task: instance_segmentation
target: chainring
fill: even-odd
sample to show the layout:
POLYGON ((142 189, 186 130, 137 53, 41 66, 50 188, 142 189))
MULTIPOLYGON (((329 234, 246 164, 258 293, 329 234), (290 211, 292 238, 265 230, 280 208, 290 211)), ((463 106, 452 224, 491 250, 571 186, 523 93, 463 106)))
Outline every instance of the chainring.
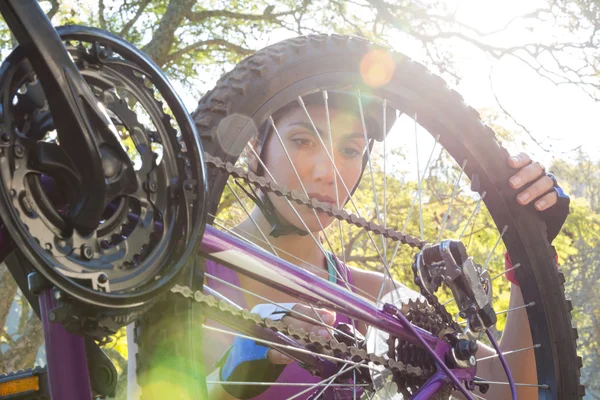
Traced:
POLYGON ((105 200, 106 208, 96 230, 85 237, 70 227, 67 211, 78 185, 78 172, 69 167, 69 157, 61 148, 43 89, 21 48, 17 48, 4 63, 0 71, 0 91, 2 95, 2 123, 0 127, 0 188, 4 193, 0 214, 11 235, 36 267, 57 286, 86 303, 112 308, 139 306, 154 298, 151 292, 157 288, 167 289, 166 280, 171 280, 182 267, 200 238, 203 229, 205 189, 202 154, 192 125, 184 126, 189 120, 177 118, 177 124, 173 123, 170 112, 177 105, 182 110, 173 110, 174 115, 188 115, 162 74, 150 69, 153 65, 129 44, 100 30, 81 27, 69 27, 59 31, 67 50, 101 106, 105 109, 116 129, 115 134, 128 155, 136 177, 137 191, 105 200), (50 170, 40 160, 41 155, 49 154, 61 161, 59 170, 50 170))

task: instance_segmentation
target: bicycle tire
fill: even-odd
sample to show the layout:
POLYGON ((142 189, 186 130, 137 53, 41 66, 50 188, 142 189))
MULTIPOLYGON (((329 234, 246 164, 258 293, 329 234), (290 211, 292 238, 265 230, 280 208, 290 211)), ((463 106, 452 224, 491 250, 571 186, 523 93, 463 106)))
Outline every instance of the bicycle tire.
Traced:
MULTIPOLYGON (((508 186, 508 178, 515 172, 507 166, 508 153, 498 142, 492 129, 481 123, 478 112, 467 106, 460 95, 448 87, 440 77, 432 74, 423 66, 398 53, 391 53, 395 63, 395 72, 389 83, 379 88, 378 92, 393 93, 398 97, 411 97, 407 106, 418 112, 420 125, 441 136, 439 142, 458 163, 465 158, 468 162, 464 171, 471 181, 476 181, 476 191, 486 194, 484 201, 499 230, 509 227, 503 239, 512 259, 524 266, 516 271, 526 303, 535 302, 535 306, 527 309, 534 342, 542 344, 535 352, 538 381, 549 388, 539 391, 540 398, 566 399, 583 397, 584 390, 579 381, 581 362, 576 350, 577 330, 572 326, 570 312, 572 308, 564 293, 564 275, 555 268, 554 250, 545 237, 545 225, 536 214, 515 203, 516 191, 508 186)), ((235 162, 241 151, 256 130, 274 110, 310 90, 336 84, 341 85, 360 81, 359 61, 372 50, 389 51, 360 38, 337 35, 311 35, 287 40, 270 46, 245 59, 235 69, 221 77, 215 88, 200 100, 194 118, 205 151, 226 161, 235 162), (224 132, 231 136, 224 139, 224 132)), ((215 214, 229 174, 213 167, 208 169, 209 195, 208 206, 209 216, 215 214)))

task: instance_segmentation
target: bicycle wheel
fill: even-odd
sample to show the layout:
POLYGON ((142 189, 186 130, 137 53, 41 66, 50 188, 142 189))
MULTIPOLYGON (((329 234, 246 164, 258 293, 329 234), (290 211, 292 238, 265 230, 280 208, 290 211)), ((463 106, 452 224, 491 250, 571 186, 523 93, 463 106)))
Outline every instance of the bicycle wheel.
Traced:
MULTIPOLYGON (((525 318, 530 323, 531 345, 512 349, 506 360, 521 354, 534 354, 535 373, 524 381, 516 380, 520 397, 552 399, 579 398, 584 395, 578 379, 581 361, 576 352, 577 330, 571 326, 570 301, 565 299, 562 275, 555 266, 553 249, 546 239, 545 225, 533 209, 520 206, 515 201, 516 191, 509 187, 507 179, 515 173, 507 164, 509 154, 498 142, 492 129, 483 124, 478 113, 464 104, 462 98, 439 78, 408 58, 355 37, 315 35, 287 40, 273 45, 249 57, 220 79, 216 87, 202 98, 194 115, 206 154, 247 169, 257 165, 255 148, 262 128, 268 123, 276 133, 281 118, 274 116, 282 106, 297 101, 297 111, 307 117, 304 129, 315 128, 315 108, 303 99, 319 96, 321 109, 328 110, 327 98, 337 92, 352 93, 359 109, 358 124, 366 131, 366 109, 377 103, 383 120, 394 124, 383 140, 364 153, 362 182, 355 188, 337 183, 345 172, 337 169, 331 155, 323 161, 331 163, 335 188, 351 199, 345 206, 348 212, 396 231, 411 233, 419 239, 434 243, 450 236, 464 240, 469 252, 492 277, 503 274, 503 254, 506 249, 515 263, 524 301, 521 308, 507 307, 508 285, 504 279, 495 279, 493 296, 498 316, 496 333, 504 329, 507 318, 525 318), (408 149, 415 149, 413 156, 406 154, 408 149), (416 165, 416 173, 406 168, 416 165), (366 98, 373 104, 362 104, 366 98)), ((415 278, 411 269, 415 249, 344 222, 353 221, 348 218, 308 237, 323 249, 336 254, 345 264, 385 272, 384 286, 391 276, 415 289, 415 278)), ((249 220, 253 203, 247 196, 257 196, 247 184, 236 185, 229 169, 209 162, 209 220, 212 225, 231 232, 290 261, 294 258, 277 246, 273 238, 265 234, 255 235, 240 230, 238 223, 249 220)), ((289 204, 287 208, 296 214, 295 225, 317 232, 324 216, 305 206, 289 204)), ((399 377, 396 383, 401 394, 408 397, 423 381, 399 377)), ((451 313, 458 312, 448 292, 441 289, 435 294, 451 313)), ((487 379, 487 383, 498 398, 506 398, 505 384, 487 379)), ((333 123, 327 110, 319 128, 324 140, 333 123)), ((323 274, 323 267, 298 258, 293 262, 323 274)), ((277 182, 278 171, 259 162, 264 175, 277 182)), ((315 146, 329 147, 317 131, 314 135, 315 146)), ((478 360, 478 368, 498 361, 493 357, 478 360)), ((289 154, 279 160, 278 169, 294 159, 289 154)), ((245 300, 265 294, 245 292, 245 300)), ((315 383, 313 391, 320 392, 326 383, 315 383)), ((292 188, 305 195, 305 188, 297 184, 292 188)), ((439 313, 442 308, 433 302, 429 307, 439 313)), ((406 306, 416 312, 418 306, 411 302, 406 306)), ((369 297, 360 286, 357 294, 369 297)), ((477 397, 487 396, 475 388, 477 397)))

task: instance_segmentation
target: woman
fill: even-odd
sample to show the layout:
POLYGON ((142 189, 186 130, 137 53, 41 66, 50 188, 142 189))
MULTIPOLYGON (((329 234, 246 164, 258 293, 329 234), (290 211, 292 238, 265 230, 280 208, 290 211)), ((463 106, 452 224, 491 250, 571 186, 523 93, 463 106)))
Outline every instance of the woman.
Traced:
MULTIPOLYGON (((298 102, 292 102, 273 114, 274 125, 267 123, 254 144, 255 150, 249 154, 250 168, 260 175, 269 174, 278 184, 303 192, 321 201, 342 205, 350 198, 344 184, 352 193, 358 185, 374 140, 381 140, 381 104, 374 102, 364 108, 367 134, 366 140, 355 95, 343 93, 329 93, 329 116, 319 93, 304 97, 310 120, 298 102), (319 133, 314 132, 313 122, 319 133)), ((382 274, 348 267, 323 250, 307 231, 317 235, 334 221, 333 217, 300 205, 291 206, 287 200, 272 193, 261 193, 255 197, 256 205, 247 218, 233 229, 235 233, 270 251, 276 248, 279 256, 330 281, 345 284, 345 280, 356 290, 377 299, 384 279, 382 274), (262 237, 268 237, 270 244, 263 241, 262 237)), ((253 341, 236 338, 232 347, 226 348, 234 339, 222 336, 211 340, 222 343, 207 349, 206 366, 208 370, 216 363, 217 367, 207 381, 319 382, 312 376, 294 361, 276 350, 257 345, 253 341)), ((509 184, 516 189, 526 188, 518 195, 519 204, 526 205, 534 202, 537 210, 552 214, 553 236, 557 234, 568 213, 568 196, 556 207, 561 191, 556 189, 553 177, 547 176, 539 163, 533 163, 525 153, 507 160, 508 165, 516 170, 509 184)), ((330 336, 330 331, 301 317, 308 314, 330 325, 348 321, 344 317, 323 309, 314 310, 294 298, 212 262, 207 263, 207 273, 278 303, 288 303, 296 313, 284 315, 284 321, 326 337, 330 336)), ((262 386, 209 385, 209 399, 249 398, 264 399, 285 399, 306 388, 272 386, 266 389, 262 386)), ((524 309, 509 313, 501 345, 502 351, 532 347, 527 316, 524 309)), ((508 359, 513 374, 521 382, 535 382, 535 359, 532 351, 521 351, 508 359)), ((243 308, 261 310, 263 300, 236 290, 214 279, 208 279, 206 284, 222 292, 243 308)), ((478 376, 497 381, 505 380, 504 372, 495 358, 478 364, 478 376)), ((522 295, 513 275, 510 308, 523 305, 522 295)), ((494 385, 485 398, 507 398, 506 386, 494 385)), ((537 395, 535 388, 519 388, 519 397, 532 398, 537 395)), ((477 357, 495 354, 493 350, 481 345, 477 357)), ((391 126, 395 114, 388 114, 386 126, 391 126)), ((210 333, 206 332, 205 343, 211 342, 210 333)), ((366 327, 358 326, 359 331, 365 332, 366 327)), ((311 392, 297 398, 306 399, 311 392)), ((408 294, 417 294, 404 287, 408 294)))

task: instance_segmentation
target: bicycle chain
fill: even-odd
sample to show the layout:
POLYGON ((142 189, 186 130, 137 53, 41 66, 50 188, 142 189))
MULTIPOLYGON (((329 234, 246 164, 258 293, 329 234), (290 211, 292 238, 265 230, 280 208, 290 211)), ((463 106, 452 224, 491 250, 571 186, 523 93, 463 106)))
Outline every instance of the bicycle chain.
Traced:
MULTIPOLYGON (((176 285, 171 291, 192 299, 203 305, 204 311, 210 309, 221 317, 234 318, 234 327, 250 323, 282 333, 296 340, 300 345, 307 346, 321 354, 350 359, 356 362, 372 362, 392 371, 395 381, 405 388, 416 389, 436 370, 434 364, 423 349, 391 336, 388 341, 389 348, 388 358, 369 353, 364 349, 338 341, 334 338, 327 340, 281 321, 274 321, 268 318, 264 319, 244 309, 240 310, 209 295, 205 295, 198 291, 193 291, 188 287, 176 285)), ((250 185, 255 185, 261 189, 322 212, 353 225, 421 250, 427 243, 412 236, 406 235, 372 222, 368 222, 363 218, 332 205, 310 198, 306 195, 277 184, 267 177, 260 176, 205 152, 205 161, 250 185)), ((419 282, 415 282, 430 304, 416 300, 410 300, 402 306, 400 311, 414 324, 436 335, 442 336, 446 334, 449 328, 456 330, 452 320, 447 318, 449 314, 434 296, 430 296, 419 282)))
MULTIPOLYGON (((418 249, 422 250, 427 243, 411 235, 401 233, 390 228, 386 228, 374 222, 369 222, 365 219, 329 203, 319 201, 295 190, 291 190, 275 183, 272 179, 266 176, 259 176, 251 171, 247 171, 240 167, 236 167, 233 163, 225 161, 204 151, 205 162, 225 171, 235 178, 240 179, 249 184, 253 184, 264 190, 275 193, 277 195, 313 209, 324 212, 337 219, 383 236, 387 238, 418 249)), ((448 327, 457 332, 462 331, 459 325, 453 321, 452 316, 438 300, 436 296, 428 292, 420 281, 414 262, 413 264, 414 283, 419 287, 421 293, 444 321, 448 327)), ((146 87, 150 94, 154 94, 150 88, 146 87)), ((155 98, 161 109, 162 104, 155 98)), ((143 81, 138 76, 134 78, 143 81)))
MULTIPOLYGON (((260 315, 253 313, 246 309, 239 309, 222 300, 218 300, 213 296, 204 294, 198 290, 194 291, 186 286, 176 285, 170 290, 200 304, 203 309, 203 315, 211 315, 218 314, 219 318, 226 319, 235 326, 244 326, 252 324, 284 334, 303 346, 310 347, 313 352, 344 359, 349 359, 356 363, 365 362, 383 366, 393 372, 396 377, 402 378, 406 387, 416 389, 416 387, 423 384, 435 371, 434 363, 424 355, 425 350, 421 348, 402 341, 396 346, 403 360, 398 360, 392 357, 388 358, 367 352, 365 349, 341 342, 334 338, 328 340, 321 337, 316 334, 283 322, 283 320, 275 321, 269 318, 263 319, 260 315)), ((434 334, 443 329, 443 325, 437 316, 427 303, 418 300, 410 300, 402 306, 401 310, 411 322, 434 334)))
POLYGON ((230 175, 242 180, 249 184, 257 185, 260 188, 286 198, 297 203, 325 213, 338 219, 393 240, 403 243, 415 248, 422 249, 427 243, 413 236, 400 233, 390 228, 386 228, 374 222, 368 222, 363 218, 332 205, 307 196, 295 190, 290 190, 283 186, 277 184, 268 177, 264 176, 259 176, 250 171, 245 170, 208 153, 204 151, 204 157, 206 162, 218 168, 228 172, 230 175))

